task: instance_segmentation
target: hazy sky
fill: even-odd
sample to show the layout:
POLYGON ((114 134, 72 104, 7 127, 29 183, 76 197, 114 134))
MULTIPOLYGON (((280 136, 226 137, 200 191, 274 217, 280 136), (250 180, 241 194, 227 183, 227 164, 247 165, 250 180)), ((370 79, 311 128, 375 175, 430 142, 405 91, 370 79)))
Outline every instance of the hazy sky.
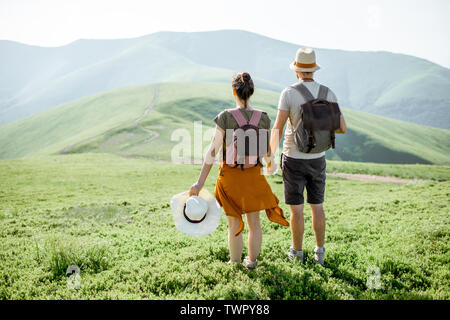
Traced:
POLYGON ((158 1, 130 0, 0 0, 0 38, 31 44, 45 46, 57 46, 66 44, 80 38, 122 38, 135 37, 159 31, 197 31, 227 29, 243 29, 289 42, 316 47, 352 50, 382 50, 415 55, 450 68, 450 0, 390 0, 386 1, 364 0, 274 0, 270 1, 220 0, 187 0, 183 1, 165 0, 158 1))

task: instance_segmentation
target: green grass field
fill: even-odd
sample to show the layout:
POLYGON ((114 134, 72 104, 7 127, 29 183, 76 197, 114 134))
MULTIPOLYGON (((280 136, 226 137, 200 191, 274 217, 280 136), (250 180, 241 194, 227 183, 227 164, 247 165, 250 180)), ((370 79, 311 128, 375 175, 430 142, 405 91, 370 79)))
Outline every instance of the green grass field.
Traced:
MULTIPOLYGON (((169 203, 171 196, 185 190, 196 180, 201 167, 144 159, 128 159, 109 154, 77 154, 53 156, 37 156, 21 159, 0 161, 0 299, 450 299, 449 211, 450 181, 441 181, 401 184, 374 183, 328 178, 325 207, 327 218, 326 249, 326 266, 322 268, 312 263, 313 236, 309 207, 305 213, 305 265, 288 262, 285 254, 290 244, 290 229, 269 222, 263 213, 263 245, 258 269, 250 273, 241 266, 228 266, 227 225, 224 215, 218 229, 207 237, 195 238, 178 232, 173 225, 169 203), (81 267, 81 290, 68 289, 65 271, 70 264, 81 267), (380 289, 369 289, 375 266, 380 270, 380 289)), ((415 166, 412 171, 403 166, 329 162, 329 171, 340 168, 348 172, 379 173, 423 179, 448 180, 449 167, 415 166)), ((283 197, 281 176, 267 177, 273 189, 281 201, 283 197)), ((205 187, 212 193, 218 169, 214 167, 205 187)), ((288 217, 287 205, 281 204, 288 217)))
POLYGON ((340 161, 329 160, 327 163, 327 171, 331 173, 335 172, 374 175, 379 176, 385 176, 409 179, 444 181, 450 180, 450 166, 446 166, 413 164, 386 164, 362 162, 340 161))

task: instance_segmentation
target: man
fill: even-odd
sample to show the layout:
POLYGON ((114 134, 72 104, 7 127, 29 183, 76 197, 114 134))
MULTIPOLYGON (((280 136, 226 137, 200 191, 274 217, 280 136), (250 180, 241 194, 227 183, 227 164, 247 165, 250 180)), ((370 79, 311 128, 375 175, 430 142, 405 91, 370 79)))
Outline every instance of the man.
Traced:
MULTIPOLYGON (((296 88, 288 87, 282 91, 279 102, 277 117, 272 131, 270 145, 273 156, 279 145, 286 121, 289 119, 284 141, 281 165, 283 176, 285 199, 286 204, 290 205, 291 216, 290 221, 292 241, 288 256, 292 260, 297 260, 303 262, 303 254, 302 247, 304 228, 304 218, 303 214, 304 202, 303 192, 305 187, 307 192, 307 201, 310 205, 312 210, 312 221, 316 242, 316 246, 314 250, 314 262, 324 265, 325 250, 324 246, 325 228, 325 215, 323 207, 326 172, 325 152, 315 153, 304 153, 299 151, 294 139, 294 132, 301 118, 301 105, 307 102, 301 93, 296 88)), ((313 80, 314 72, 320 69, 316 61, 315 52, 310 48, 301 48, 297 52, 295 61, 291 64, 290 68, 295 71, 299 80, 310 92, 314 99, 318 97, 320 84, 313 80)), ((346 125, 342 113, 339 120, 341 126, 335 133, 346 133, 346 125)), ((325 93, 327 101, 337 103, 337 99, 334 93, 328 89, 328 93, 325 93)), ((277 169, 272 167, 271 172, 277 169)), ((270 166, 274 166, 273 160, 270 166)))

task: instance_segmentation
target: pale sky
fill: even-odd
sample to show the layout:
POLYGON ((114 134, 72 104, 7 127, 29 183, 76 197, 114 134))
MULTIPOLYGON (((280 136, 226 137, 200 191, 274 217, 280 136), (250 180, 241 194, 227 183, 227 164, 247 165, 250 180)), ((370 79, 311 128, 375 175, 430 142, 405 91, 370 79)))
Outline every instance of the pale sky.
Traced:
POLYGON ((281 40, 313 47, 352 50, 388 51, 408 54, 424 58, 450 68, 450 0, 307 0, 258 0, 187 0, 183 1, 167 0, 156 1, 146 0, 0 0, 0 39, 17 41, 23 43, 44 46, 60 46, 81 38, 88 39, 132 38, 160 31, 203 31, 225 29, 243 29, 281 40))

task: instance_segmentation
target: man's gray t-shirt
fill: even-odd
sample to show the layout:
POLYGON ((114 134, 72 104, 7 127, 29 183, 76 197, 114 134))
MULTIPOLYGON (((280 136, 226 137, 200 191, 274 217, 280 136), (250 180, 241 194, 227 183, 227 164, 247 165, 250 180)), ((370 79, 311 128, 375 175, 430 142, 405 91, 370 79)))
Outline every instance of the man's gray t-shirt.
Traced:
MULTIPOLYGON (((312 159, 319 158, 325 155, 325 152, 317 153, 304 153, 299 151, 294 139, 294 132, 298 125, 301 117, 300 110, 301 105, 307 102, 303 97, 295 88, 287 87, 282 92, 279 100, 278 109, 281 110, 289 111, 289 115, 283 146, 283 154, 289 157, 299 159, 312 159)), ((314 98, 317 98, 320 85, 317 81, 304 81, 302 82, 311 93, 314 98)), ((327 98, 328 101, 337 103, 336 95, 329 88, 327 98)))

